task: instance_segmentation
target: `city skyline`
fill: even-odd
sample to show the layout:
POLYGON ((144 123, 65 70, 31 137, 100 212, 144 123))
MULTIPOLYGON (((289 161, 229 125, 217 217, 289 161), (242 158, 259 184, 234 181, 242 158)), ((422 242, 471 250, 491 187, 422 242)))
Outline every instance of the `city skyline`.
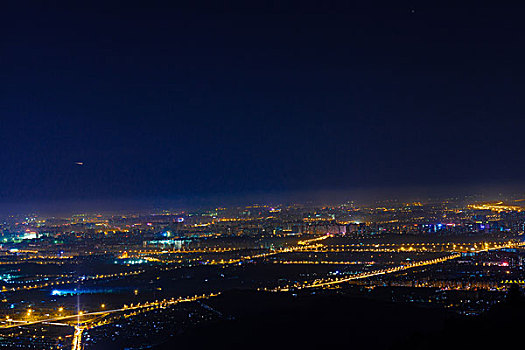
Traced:
POLYGON ((525 309, 525 153, 525 46, 525 5, 495 2, 339 1, 160 1, 48 2, 4 1, 0 7, 0 290, 0 348, 21 350, 322 349, 327 348, 385 350, 498 349, 521 334, 525 309))
MULTIPOLYGON (((346 342, 348 332, 354 332, 355 342, 377 349, 403 342, 422 329, 436 333, 448 322, 459 319, 468 324, 485 320, 498 308, 511 307, 521 310, 519 294, 525 284, 524 270, 525 199, 513 197, 494 202, 482 201, 478 198, 458 196, 454 199, 409 202, 385 200, 369 205, 347 202, 326 206, 311 204, 228 206, 196 209, 141 211, 50 216, 34 214, 3 217, 0 223, 0 342, 2 347, 86 350, 140 348, 166 349, 176 344, 182 348, 209 348, 209 341, 217 348, 232 348, 224 338, 215 339, 215 333, 234 333, 236 338, 243 339, 243 329, 264 339, 279 339, 279 349, 296 339, 293 327, 304 328, 307 324, 334 329, 332 320, 344 328, 344 337, 330 340, 338 344, 346 342), (375 328, 370 326, 358 331, 363 317, 354 317, 356 310, 369 314, 370 323, 379 328, 385 317, 411 326, 388 333, 381 342, 372 344, 364 334, 375 328), (263 330, 284 318, 283 328, 263 330), (306 315, 289 318, 294 306, 306 315), (261 314, 257 305, 265 305, 266 313, 261 314), (342 319, 337 310, 348 309, 342 319), (510 297, 516 288, 516 301, 510 297), (417 312, 412 319, 407 313, 417 312), (320 311, 324 317, 314 317, 320 311)), ((310 343, 301 343, 300 348, 309 349, 325 339, 321 337, 310 343)))

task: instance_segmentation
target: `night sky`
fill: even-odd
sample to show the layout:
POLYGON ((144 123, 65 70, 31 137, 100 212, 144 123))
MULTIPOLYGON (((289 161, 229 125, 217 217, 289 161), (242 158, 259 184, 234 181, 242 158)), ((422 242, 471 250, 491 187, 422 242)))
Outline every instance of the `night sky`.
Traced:
POLYGON ((524 178, 525 76, 525 8, 484 6, 479 1, 464 7, 423 7, 420 1, 357 2, 347 5, 300 2, 281 5, 279 1, 212 6, 202 1, 180 7, 150 6, 148 0, 138 7, 129 2, 86 7, 73 0, 67 6, 14 1, 0 9, 0 202, 45 200, 190 196, 383 187, 522 183, 524 178))

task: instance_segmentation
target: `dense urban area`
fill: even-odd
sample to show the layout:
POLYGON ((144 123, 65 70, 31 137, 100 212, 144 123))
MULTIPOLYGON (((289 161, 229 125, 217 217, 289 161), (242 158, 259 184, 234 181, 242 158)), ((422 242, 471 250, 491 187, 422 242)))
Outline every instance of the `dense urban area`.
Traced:
POLYGON ((473 196, 410 202, 392 200, 363 205, 350 201, 338 205, 324 206, 311 204, 257 205, 186 210, 162 210, 127 214, 86 213, 62 217, 51 217, 32 214, 4 217, 1 223, 1 258, 0 348, 55 349, 127 349, 163 346, 211 324, 228 324, 243 316, 238 311, 257 313, 256 305, 273 298, 282 298, 288 305, 315 297, 348 297, 397 305, 411 305, 449 313, 461 318, 477 317, 505 299, 509 288, 523 287, 525 282, 524 263, 525 200, 516 197, 487 202, 473 196))

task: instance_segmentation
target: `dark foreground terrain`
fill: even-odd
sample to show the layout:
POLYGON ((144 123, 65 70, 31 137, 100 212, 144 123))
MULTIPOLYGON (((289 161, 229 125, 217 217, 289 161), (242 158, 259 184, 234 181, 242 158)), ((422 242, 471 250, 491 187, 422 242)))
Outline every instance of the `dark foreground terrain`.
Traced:
POLYGON ((289 294, 275 294, 238 291, 224 294, 206 305, 216 311, 229 310, 222 320, 200 326, 173 337, 167 342, 156 347, 155 350, 184 349, 327 349, 336 347, 340 349, 475 349, 508 347, 510 341, 518 337, 524 325, 525 303, 517 291, 510 293, 509 297, 486 314, 476 318, 463 318, 442 309, 425 308, 407 304, 384 302, 363 298, 356 298, 339 295, 321 295, 293 296, 289 294))

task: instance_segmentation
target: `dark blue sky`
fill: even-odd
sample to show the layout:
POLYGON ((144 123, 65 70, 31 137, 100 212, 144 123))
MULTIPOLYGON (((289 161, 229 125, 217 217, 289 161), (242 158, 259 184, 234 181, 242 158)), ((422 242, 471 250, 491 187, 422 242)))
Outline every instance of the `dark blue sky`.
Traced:
POLYGON ((262 4, 207 6, 203 1, 180 7, 140 7, 127 2, 88 7, 62 6, 12 2, 1 9, 0 64, 0 202, 35 200, 160 197, 351 188, 460 185, 465 184, 522 182, 524 174, 525 50, 525 8, 484 6, 480 1, 464 7, 422 7, 418 2, 389 2, 366 5, 315 5, 305 2, 283 5, 262 4))

